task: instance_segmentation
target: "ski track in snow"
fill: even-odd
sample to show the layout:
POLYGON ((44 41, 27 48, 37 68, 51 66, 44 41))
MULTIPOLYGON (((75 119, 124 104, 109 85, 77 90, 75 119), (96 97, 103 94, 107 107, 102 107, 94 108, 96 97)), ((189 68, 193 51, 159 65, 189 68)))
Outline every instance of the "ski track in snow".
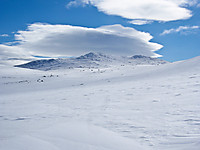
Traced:
POLYGON ((0 150, 41 150, 62 150, 66 149, 73 150, 130 150, 136 150, 140 149, 151 150, 199 150, 200 144, 200 64, 199 57, 184 62, 180 62, 158 66, 124 66, 101 69, 73 69, 53 71, 40 71, 16 68, 1 67, 0 76, 0 150))

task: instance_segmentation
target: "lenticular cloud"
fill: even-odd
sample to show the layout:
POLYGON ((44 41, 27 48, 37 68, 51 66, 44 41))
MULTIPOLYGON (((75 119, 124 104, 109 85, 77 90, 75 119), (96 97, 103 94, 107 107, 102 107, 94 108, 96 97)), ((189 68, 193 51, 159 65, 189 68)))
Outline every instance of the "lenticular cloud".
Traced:
POLYGON ((158 21, 171 21, 176 20, 187 19, 191 17, 192 16, 191 11, 186 8, 188 6, 196 4, 196 0, 75 0, 70 2, 66 7, 70 7, 74 5, 81 5, 79 4, 88 5, 92 5, 96 7, 100 11, 105 13, 109 15, 116 15, 120 16, 124 18, 131 19, 153 20, 158 21))
POLYGON ((141 55, 157 57, 160 56, 154 52, 158 50, 163 46, 149 41, 153 38, 149 33, 138 31, 133 28, 128 27, 124 27, 120 25, 114 25, 104 26, 97 28, 89 28, 76 26, 64 25, 55 25, 36 23, 28 26, 27 30, 23 31, 19 31, 15 36, 17 42, 13 45, 0 45, 0 49, 4 49, 0 55, 5 55, 6 51, 10 56, 10 53, 15 54, 19 52, 24 55, 38 55, 55 57, 58 56, 75 56, 92 51, 112 54, 119 55, 141 55))

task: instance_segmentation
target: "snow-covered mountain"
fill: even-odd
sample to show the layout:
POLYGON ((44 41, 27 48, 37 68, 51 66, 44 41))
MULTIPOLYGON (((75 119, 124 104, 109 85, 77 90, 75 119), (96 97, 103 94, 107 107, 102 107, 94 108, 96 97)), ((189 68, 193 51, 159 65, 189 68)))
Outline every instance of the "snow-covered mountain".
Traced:
MULTIPOLYGON (((128 65, 131 59, 132 63, 140 61, 149 64, 149 61, 154 62, 154 59, 143 56, 136 56, 128 58, 117 58, 101 54, 88 53, 89 54, 74 58, 68 59, 75 62, 94 62, 98 64, 110 62, 108 68, 84 68, 74 69, 41 71, 36 69, 27 69, 16 67, 0 66, 0 150, 67 150, 155 150, 199 150, 200 144, 200 103, 199 99, 200 95, 200 57, 198 57, 188 60, 160 65, 128 65), (116 65, 117 60, 120 64, 116 65), (122 62, 126 65, 121 66, 122 62)), ((40 66, 44 62, 53 66, 56 61, 64 61, 61 59, 51 59, 47 60, 35 61, 33 65, 40 66)))
POLYGON ((31 69, 46 70, 67 69, 76 68, 97 68, 101 67, 105 68, 114 65, 158 65, 168 63, 165 61, 160 59, 137 55, 130 57, 120 57, 102 54, 103 53, 96 53, 90 52, 90 53, 80 56, 81 57, 71 58, 47 59, 32 61, 28 63, 20 65, 16 65, 15 67, 27 68, 31 69))

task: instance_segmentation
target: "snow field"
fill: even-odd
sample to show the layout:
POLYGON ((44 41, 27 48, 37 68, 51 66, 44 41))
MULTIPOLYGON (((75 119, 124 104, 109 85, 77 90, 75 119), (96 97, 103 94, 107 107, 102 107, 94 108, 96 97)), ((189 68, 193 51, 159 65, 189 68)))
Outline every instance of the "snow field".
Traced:
POLYGON ((107 68, 101 68, 100 72, 97 70, 83 69, 61 70, 44 72, 25 69, 1 67, 0 80, 0 149, 3 150, 41 150, 45 149, 54 150, 63 150, 67 149, 72 150, 126 150, 143 149, 147 150, 151 149, 156 150, 198 150, 200 146, 200 76, 199 57, 187 61, 159 66, 126 66, 107 68), (43 82, 37 81, 39 79, 43 80, 43 82))

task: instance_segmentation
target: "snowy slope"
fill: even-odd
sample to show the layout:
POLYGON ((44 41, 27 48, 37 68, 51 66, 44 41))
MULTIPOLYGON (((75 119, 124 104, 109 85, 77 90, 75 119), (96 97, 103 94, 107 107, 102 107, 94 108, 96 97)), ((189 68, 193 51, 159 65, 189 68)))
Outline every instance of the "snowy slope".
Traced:
MULTIPOLYGON (((0 150, 42 150, 46 149, 51 150, 91 150, 149 150, 199 150, 200 144, 200 56, 189 60, 161 65, 114 65, 104 68, 80 68, 43 71, 14 67, 1 66, 0 72, 0 150)), ((101 57, 92 61, 98 62, 101 57)), ((92 56, 86 56, 86 58, 81 57, 80 59, 85 59, 92 56)))
POLYGON ((152 58, 144 56, 137 55, 132 57, 123 57, 107 55, 101 53, 97 53, 91 52, 90 53, 83 55, 79 57, 73 58, 69 58, 41 60, 32 61, 28 63, 20 65, 16 65, 16 67, 19 67, 32 69, 45 70, 45 71, 50 70, 64 69, 79 68, 102 68, 109 67, 115 65, 158 65, 167 63, 166 61, 155 58, 152 58))

